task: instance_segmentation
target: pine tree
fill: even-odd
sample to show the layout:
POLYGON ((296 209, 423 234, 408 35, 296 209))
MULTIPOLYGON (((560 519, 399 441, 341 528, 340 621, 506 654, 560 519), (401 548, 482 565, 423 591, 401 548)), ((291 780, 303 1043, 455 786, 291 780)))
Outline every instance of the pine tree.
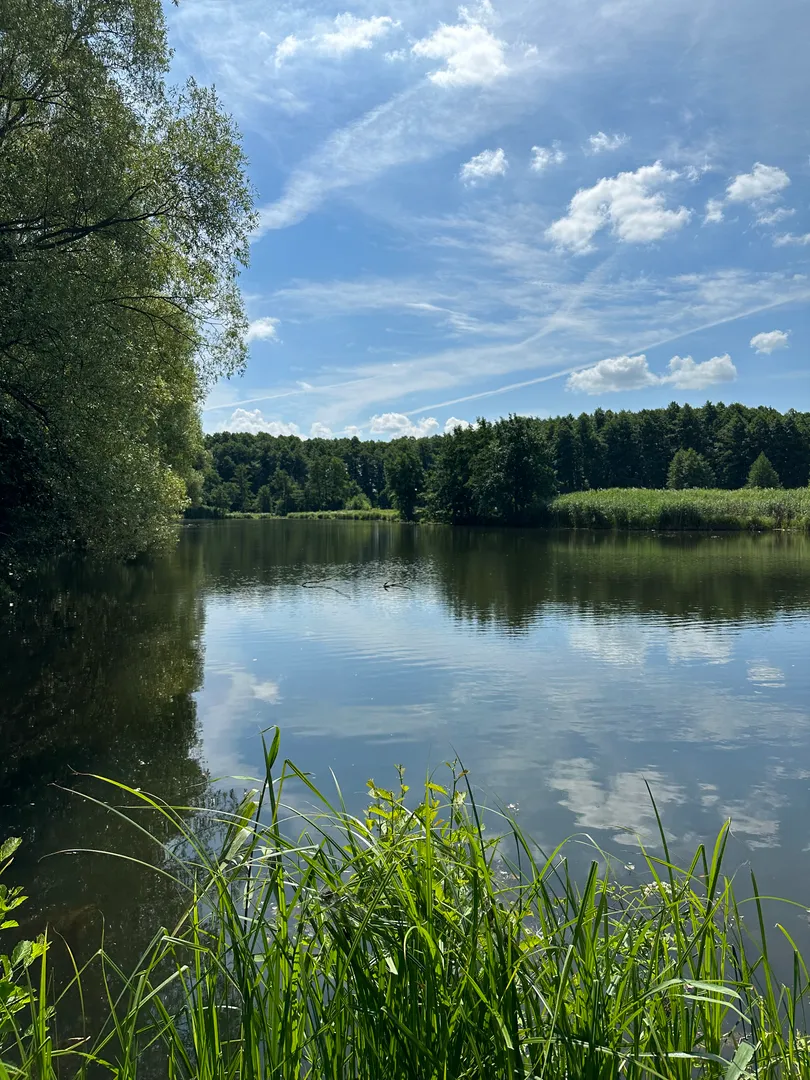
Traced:
POLYGON ((667 488, 674 489, 710 488, 715 486, 715 478, 712 470, 705 458, 693 449, 680 449, 675 454, 669 468, 667 483, 667 488))
POLYGON ((753 488, 781 488, 781 482, 777 473, 764 451, 755 460, 749 472, 746 486, 753 488))

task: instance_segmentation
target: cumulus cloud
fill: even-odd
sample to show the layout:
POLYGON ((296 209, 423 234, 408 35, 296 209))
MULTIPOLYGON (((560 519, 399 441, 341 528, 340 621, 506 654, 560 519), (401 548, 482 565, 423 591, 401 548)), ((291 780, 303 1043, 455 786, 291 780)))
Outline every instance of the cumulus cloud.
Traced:
POLYGON ((757 353, 764 354, 771 354, 773 351, 787 347, 789 343, 789 331, 775 330, 768 332, 762 332, 755 335, 750 339, 750 345, 757 353))
POLYGON ((495 177, 504 175, 508 167, 508 161, 502 147, 494 150, 485 150, 462 165, 459 175, 463 183, 472 186, 478 183, 495 177))
POLYGON ((294 435, 300 437, 301 433, 297 425, 293 423, 286 423, 282 421, 268 421, 259 409, 251 410, 236 408, 221 430, 232 432, 243 432, 255 434, 260 432, 264 432, 274 435, 294 435))
POLYGON ((787 187, 790 183, 790 178, 781 168, 757 162, 750 173, 740 173, 730 183, 727 188, 726 197, 728 202, 746 202, 772 198, 787 187))
POLYGON ((724 218, 724 214, 723 210, 724 204, 723 200, 712 198, 707 201, 704 219, 704 224, 710 224, 722 222, 724 218))
POLYGON ((591 367, 570 375, 567 382, 567 389, 594 395, 604 393, 636 390, 654 386, 672 385, 679 389, 702 389, 713 384, 734 381, 737 373, 729 355, 718 356, 701 363, 695 362, 691 356, 684 357, 676 356, 669 361, 667 374, 658 375, 651 371, 645 354, 604 359, 591 367))
POLYGON ((375 16, 364 19, 347 12, 335 17, 333 23, 307 38, 299 38, 294 35, 289 35, 278 44, 275 53, 276 66, 280 66, 285 61, 303 50, 339 58, 354 51, 370 49, 377 40, 383 37, 400 24, 388 16, 375 16))
POLYGON ((774 237, 773 242, 774 246, 778 247, 791 246, 805 246, 810 245, 810 233, 799 235, 791 233, 786 233, 774 237))
POLYGON ((505 57, 506 43, 494 36, 485 23, 493 11, 487 2, 473 12, 464 7, 459 7, 459 23, 453 25, 441 24, 433 34, 414 43, 411 50, 414 56, 443 62, 443 66, 429 73, 428 78, 437 85, 445 87, 488 85, 509 72, 505 57))
POLYGON ((630 140, 628 135, 620 133, 608 134, 600 130, 596 134, 589 137, 588 144, 589 153, 596 154, 613 151, 619 148, 630 140))
POLYGON ((334 434, 331 428, 324 423, 316 421, 311 425, 310 432, 310 438, 320 438, 329 439, 334 438, 334 434))
POLYGON ((277 327, 280 325, 280 319, 272 317, 263 317, 250 322, 247 331, 246 338, 248 342, 255 340, 266 340, 277 341, 279 340, 277 327))
POLYGON ((658 379, 649 369, 646 355, 641 354, 636 356, 621 356, 603 360, 591 367, 571 374, 567 382, 567 389, 587 393, 593 395, 606 392, 630 391, 658 384, 658 379))
POLYGON ((465 420, 454 417, 450 417, 445 423, 444 428, 444 433, 449 433, 459 428, 464 429, 468 428, 471 426, 470 422, 465 420))
POLYGON ((566 158, 566 153, 562 150, 559 142, 555 141, 551 147, 532 146, 532 159, 530 167, 533 171, 542 172, 554 165, 559 165, 565 162, 566 158))
POLYGON ((361 437, 363 433, 361 428, 353 425, 350 425, 344 429, 344 434, 347 438, 361 437))
POLYGON ((381 434, 393 437, 411 436, 418 437, 436 434, 440 426, 436 419, 432 417, 424 417, 415 422, 404 414, 390 412, 370 417, 370 430, 373 435, 381 434))
POLYGON ((690 390, 700 390, 719 383, 733 382, 736 378, 737 372, 729 354, 724 354, 700 363, 694 361, 691 356, 682 357, 676 356, 671 359, 668 366, 670 374, 660 377, 660 383, 674 385, 677 389, 690 390))
POLYGON ((651 242, 683 227, 690 220, 691 212, 683 206, 673 210, 666 207, 665 195, 657 189, 676 180, 679 174, 667 169, 659 161, 650 166, 644 166, 633 172, 623 172, 612 178, 602 178, 591 188, 580 189, 571 200, 567 215, 553 223, 545 234, 557 245, 581 254, 592 250, 592 239, 599 230, 609 226, 620 241, 636 243, 651 242))
POLYGON ((762 225, 769 226, 774 225, 783 220, 796 214, 793 208, 779 207, 778 208, 761 212, 757 217, 757 223, 762 225))

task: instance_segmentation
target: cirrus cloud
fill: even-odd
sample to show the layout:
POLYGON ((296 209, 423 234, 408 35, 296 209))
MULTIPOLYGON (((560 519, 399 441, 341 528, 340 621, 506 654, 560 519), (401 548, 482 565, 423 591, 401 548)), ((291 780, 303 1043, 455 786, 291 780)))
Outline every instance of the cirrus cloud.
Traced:
POLYGON ((641 167, 634 172, 623 172, 612 178, 603 178, 590 188, 579 189, 570 201, 567 215, 553 223, 546 231, 546 236, 560 247, 567 248, 577 254, 592 251, 592 239, 599 230, 608 227, 620 241, 632 243, 648 243, 662 238, 666 235, 683 227, 690 219, 691 211, 682 206, 676 209, 667 209, 665 195, 658 189, 677 180, 679 173, 664 168, 659 160, 652 165, 641 167))
POLYGON ((789 331, 777 330, 779 329, 768 332, 762 332, 755 335, 750 339, 750 345, 757 353, 764 354, 770 354, 776 350, 786 348, 789 343, 789 331))

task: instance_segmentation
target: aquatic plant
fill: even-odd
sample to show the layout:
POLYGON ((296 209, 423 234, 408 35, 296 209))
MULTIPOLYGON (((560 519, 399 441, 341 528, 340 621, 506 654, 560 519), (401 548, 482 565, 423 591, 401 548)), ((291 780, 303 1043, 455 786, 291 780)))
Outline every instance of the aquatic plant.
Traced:
MULTIPOLYGON (((179 924, 158 930, 135 972, 124 973, 103 949, 75 973, 73 990, 100 976, 110 1006, 107 1023, 90 1037, 55 1026, 43 992, 30 1005, 30 1017, 12 1016, 13 1035, 0 1051, 0 1079, 105 1076, 130 1079, 153 1071, 172 1080, 286 1080, 520 1078, 722 1078, 807 1076, 810 1070, 805 1012, 808 976, 804 961, 784 930, 779 931, 794 957, 791 982, 780 985, 770 958, 764 908, 754 877, 745 901, 723 870, 728 828, 724 825, 711 852, 700 846, 685 868, 674 866, 663 830, 658 850, 642 849, 644 873, 637 884, 620 883, 605 853, 592 843, 594 860, 582 876, 570 870, 566 843, 543 855, 511 817, 478 806, 465 770, 450 765, 446 785, 428 779, 415 802, 401 773, 394 791, 370 782, 368 810, 360 818, 348 813, 339 791, 332 800, 288 760, 275 775, 280 739, 276 731, 265 748, 266 778, 230 813, 172 808, 147 794, 107 781, 111 794, 141 808, 131 827, 144 831, 143 809, 171 824, 175 841, 155 841, 156 863, 142 871, 170 875, 189 900, 179 924), (286 806, 292 784, 298 810, 286 806), (302 791, 314 807, 302 811, 302 791)), ((58 1018, 61 995, 50 995, 58 1018)), ((111 814, 133 813, 110 805, 111 814)))

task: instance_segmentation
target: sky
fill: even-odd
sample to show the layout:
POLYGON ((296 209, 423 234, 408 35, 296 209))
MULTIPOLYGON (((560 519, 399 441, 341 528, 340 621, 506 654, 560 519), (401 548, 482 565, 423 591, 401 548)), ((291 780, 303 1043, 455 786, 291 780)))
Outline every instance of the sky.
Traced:
POLYGON ((167 11, 175 77, 212 83, 242 131, 260 218, 242 284, 251 329, 245 373, 212 387, 202 410, 205 429, 376 438, 437 433, 464 422, 516 413, 541 416, 721 400, 810 410, 810 66, 806 61, 810 7, 795 0, 609 0, 444 2, 319 0, 308 6, 263 0, 184 0, 167 11))

